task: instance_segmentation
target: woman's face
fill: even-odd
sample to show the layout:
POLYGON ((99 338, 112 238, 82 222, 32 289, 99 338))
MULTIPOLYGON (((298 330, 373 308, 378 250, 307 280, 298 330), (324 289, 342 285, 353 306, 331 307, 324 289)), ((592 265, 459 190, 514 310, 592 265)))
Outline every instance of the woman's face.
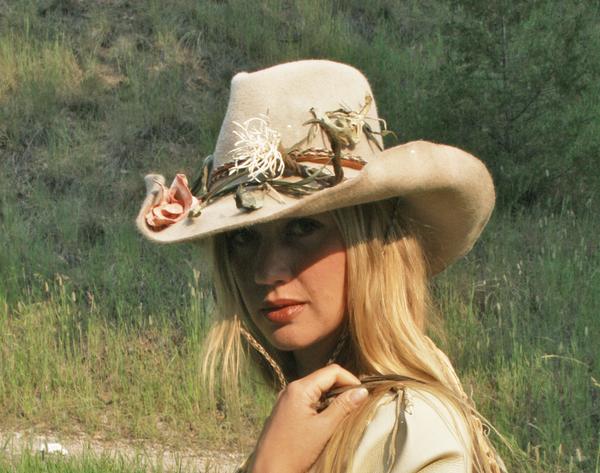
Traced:
POLYGON ((231 232, 227 237, 229 255, 235 280, 251 318, 268 341, 279 350, 295 351, 318 345, 325 346, 335 345, 337 330, 345 317, 346 250, 339 231, 331 213, 325 213, 310 217, 285 219, 231 232))

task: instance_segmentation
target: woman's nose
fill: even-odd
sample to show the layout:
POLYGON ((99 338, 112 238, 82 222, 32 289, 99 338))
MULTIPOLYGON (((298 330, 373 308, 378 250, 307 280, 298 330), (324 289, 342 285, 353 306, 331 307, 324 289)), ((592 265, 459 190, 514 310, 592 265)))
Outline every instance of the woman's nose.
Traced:
POLYGON ((256 284, 263 285, 278 285, 288 282, 293 276, 290 260, 289 252, 279 244, 269 243, 264 242, 260 247, 255 257, 254 274, 254 280, 256 284))

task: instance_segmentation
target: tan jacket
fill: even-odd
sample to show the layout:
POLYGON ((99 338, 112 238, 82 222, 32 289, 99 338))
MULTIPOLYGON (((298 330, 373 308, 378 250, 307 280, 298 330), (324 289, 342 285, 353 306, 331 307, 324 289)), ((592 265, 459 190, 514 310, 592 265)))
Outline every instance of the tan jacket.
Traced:
POLYGON ((387 395, 383 398, 366 430, 355 454, 351 471, 357 473, 471 473, 470 441, 465 424, 455 409, 428 392, 414 389, 406 389, 404 415, 398 405, 402 397, 387 395), (394 448, 397 453, 394 463, 389 465, 389 451, 394 448), (396 421, 401 424, 395 426, 396 421))
MULTIPOLYGON (((470 441, 465 424, 454 408, 443 402, 431 393, 421 390, 405 388, 404 397, 388 394, 383 397, 364 433, 360 443, 354 455, 350 473, 471 473, 470 441), (389 461, 391 448, 396 450, 395 460, 391 465, 389 461)), ((236 472, 241 473, 247 471, 249 458, 236 472)))

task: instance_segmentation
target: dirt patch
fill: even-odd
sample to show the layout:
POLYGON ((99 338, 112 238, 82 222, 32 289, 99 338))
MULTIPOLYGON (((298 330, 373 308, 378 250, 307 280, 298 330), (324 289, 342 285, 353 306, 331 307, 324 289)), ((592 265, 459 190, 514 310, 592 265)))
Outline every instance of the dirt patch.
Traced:
POLYGON ((67 436, 53 432, 45 433, 22 431, 0 432, 0 454, 15 455, 28 451, 42 455, 61 455, 69 457, 80 457, 85 455, 126 459, 137 465, 141 464, 149 468, 157 467, 164 471, 187 471, 221 473, 232 473, 245 457, 244 453, 233 451, 206 450, 202 451, 191 449, 174 449, 150 442, 135 442, 124 439, 116 441, 104 441, 85 436, 67 436))

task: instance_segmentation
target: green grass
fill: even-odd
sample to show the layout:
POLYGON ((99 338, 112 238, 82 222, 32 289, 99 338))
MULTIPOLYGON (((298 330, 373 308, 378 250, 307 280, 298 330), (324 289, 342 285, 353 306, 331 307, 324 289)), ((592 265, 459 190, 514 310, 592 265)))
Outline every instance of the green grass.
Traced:
POLYGON ((476 250, 465 261, 438 278, 436 287, 449 336, 444 344, 447 352, 460 368, 467 391, 471 390, 478 406, 484 414, 491 417, 498 429, 531 454, 540 456, 549 471, 570 471, 565 463, 585 458, 572 466, 588 472, 598 468, 598 407, 600 353, 595 342, 600 330, 597 315, 600 281, 598 247, 592 236, 599 228, 592 209, 578 216, 568 211, 553 215, 547 212, 533 211, 512 217, 497 214, 476 250))
MULTIPOLYGON (((15 458, 5 457, 0 456, 0 472, 23 473, 43 472, 52 473, 109 473, 141 473, 149 470, 143 464, 116 459, 89 456, 73 459, 62 458, 57 456, 43 457, 39 454, 31 453, 27 452, 20 455, 15 458)), ((161 471, 158 468, 153 471, 161 471)))
POLYGON ((55 454, 43 454, 26 450, 16 455, 4 455, 0 452, 0 472, 13 473, 141 473, 149 472, 156 473, 175 471, 182 473, 190 472, 207 473, 217 473, 227 471, 214 464, 208 463, 200 468, 190 464, 183 458, 175 458, 172 464, 165 464, 151 460, 141 453, 134 458, 127 458, 117 455, 97 455, 90 451, 84 451, 79 457, 68 457, 55 454))
MULTIPOLYGON (((234 72, 304 57, 327 57, 356 64, 369 75, 382 114, 403 141, 416 138, 442 139, 461 135, 445 102, 447 36, 443 27, 449 6, 435 1, 429 9, 417 2, 372 1, 368 9, 359 1, 241 2, 147 1, 21 0, 0 9, 0 424, 5 430, 35 428, 99 436, 108 439, 128 438, 203 448, 222 444, 248 448, 274 397, 251 375, 242 390, 243 418, 219 405, 210 405, 197 370, 203 342, 210 319, 210 275, 203 273, 202 248, 194 244, 160 248, 142 240, 132 225, 144 192, 142 177, 147 171, 159 171, 169 178, 180 170, 194 176, 203 157, 212 151, 226 104, 229 79, 234 72)), ((561 160, 544 172, 547 156, 534 156, 519 169, 529 172, 519 182, 542 182, 544 191, 529 206, 501 205, 472 254, 435 280, 434 287, 448 336, 440 340, 481 410, 508 439, 516 455, 503 454, 513 471, 600 472, 600 320, 597 316, 600 299, 598 193, 589 156, 597 156, 595 123, 591 120, 571 149, 559 177, 553 175, 561 160)), ((98 458, 46 460, 26 455, 0 459, 0 469, 16 471, 137 471, 142 466, 98 458)), ((501 178, 499 193, 505 202, 520 201, 527 189, 507 187, 501 178)), ((588 95, 581 102, 593 109, 599 96, 588 95)))

